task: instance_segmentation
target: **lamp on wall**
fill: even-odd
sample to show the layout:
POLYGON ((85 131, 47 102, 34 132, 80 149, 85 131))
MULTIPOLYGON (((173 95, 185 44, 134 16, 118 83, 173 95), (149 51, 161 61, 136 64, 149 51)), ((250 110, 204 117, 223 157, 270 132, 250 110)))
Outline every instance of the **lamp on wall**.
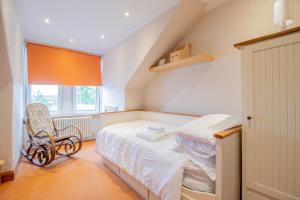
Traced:
POLYGON ((284 30, 290 25, 294 22, 294 0, 276 0, 274 3, 274 24, 278 26, 283 30, 284 30))

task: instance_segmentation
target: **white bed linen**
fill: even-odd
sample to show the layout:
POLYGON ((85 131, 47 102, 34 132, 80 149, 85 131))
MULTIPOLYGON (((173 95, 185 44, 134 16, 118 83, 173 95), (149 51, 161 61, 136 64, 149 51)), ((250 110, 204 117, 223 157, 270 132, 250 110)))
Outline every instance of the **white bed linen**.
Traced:
POLYGON ((176 139, 177 145, 175 145, 173 149, 178 152, 183 152, 188 154, 191 161, 192 160, 196 165, 197 163, 199 169, 200 167, 214 182, 216 178, 215 160, 216 150, 216 146, 210 144, 204 143, 194 138, 178 133, 177 133, 175 137, 176 139))
POLYGON ((214 193, 215 183, 215 181, 208 176, 205 171, 198 167, 193 161, 189 161, 187 165, 184 170, 183 186, 193 190, 204 192, 214 193))
POLYGON ((197 191, 210 193, 214 194, 214 182, 207 182, 202 179, 204 178, 200 178, 188 175, 184 175, 183 182, 183 186, 189 189, 197 191))
POLYGON ((174 131, 177 127, 150 121, 139 120, 137 121, 126 123, 121 123, 109 126, 103 129, 97 134, 96 148, 96 152, 101 154, 124 170, 130 175, 136 178, 156 195, 165 200, 180 200, 184 167, 188 161, 188 156, 185 154, 176 152, 172 150, 173 147, 176 143, 174 135, 163 140, 153 143, 136 137, 136 133, 146 131, 148 126, 161 126, 165 127, 166 131, 170 132, 174 131))

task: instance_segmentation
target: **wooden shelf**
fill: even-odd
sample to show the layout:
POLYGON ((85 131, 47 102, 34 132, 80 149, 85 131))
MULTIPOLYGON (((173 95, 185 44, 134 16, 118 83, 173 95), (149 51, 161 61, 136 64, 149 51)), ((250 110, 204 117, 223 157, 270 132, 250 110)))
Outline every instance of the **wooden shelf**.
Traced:
POLYGON ((208 62, 213 61, 213 57, 209 55, 203 54, 199 54, 201 55, 194 56, 177 61, 163 65, 151 67, 150 66, 149 71, 154 72, 161 72, 173 70, 181 68, 188 67, 195 64, 204 63, 208 62))
POLYGON ((300 26, 298 27, 292 28, 287 30, 275 33, 268 35, 267 35, 253 39, 238 43, 234 44, 234 48, 235 47, 239 49, 240 49, 248 45, 249 45, 271 39, 284 36, 290 34, 298 32, 300 32, 300 26))

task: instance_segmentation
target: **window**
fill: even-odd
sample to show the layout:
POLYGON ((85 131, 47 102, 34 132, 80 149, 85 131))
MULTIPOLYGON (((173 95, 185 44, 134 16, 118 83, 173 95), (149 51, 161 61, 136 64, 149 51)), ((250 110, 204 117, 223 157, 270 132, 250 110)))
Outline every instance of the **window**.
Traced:
POLYGON ((59 94, 59 87, 56 85, 32 85, 31 88, 31 94, 30 98, 32 103, 42 103, 48 106, 50 112, 57 112, 59 111, 58 106, 59 108, 59 98, 58 100, 59 94))
POLYGON ((42 103, 48 106, 49 110, 51 114, 60 115, 87 114, 92 114, 96 113, 100 111, 100 87, 96 86, 70 86, 48 85, 29 85, 28 88, 27 103, 42 103))
POLYGON ((75 99, 75 111, 78 112, 96 112, 98 109, 97 103, 98 101, 98 94, 97 87, 95 86, 77 86, 75 87, 74 98, 72 99, 75 99))

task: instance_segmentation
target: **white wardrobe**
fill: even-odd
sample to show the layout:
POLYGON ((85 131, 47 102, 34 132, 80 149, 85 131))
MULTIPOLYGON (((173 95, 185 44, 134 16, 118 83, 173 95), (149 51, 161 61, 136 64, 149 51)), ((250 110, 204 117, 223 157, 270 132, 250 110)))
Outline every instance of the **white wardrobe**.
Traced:
POLYGON ((243 140, 243 200, 300 200, 300 27, 287 31, 238 44, 236 46, 240 48, 242 52, 243 92, 243 132, 242 136, 243 140))

